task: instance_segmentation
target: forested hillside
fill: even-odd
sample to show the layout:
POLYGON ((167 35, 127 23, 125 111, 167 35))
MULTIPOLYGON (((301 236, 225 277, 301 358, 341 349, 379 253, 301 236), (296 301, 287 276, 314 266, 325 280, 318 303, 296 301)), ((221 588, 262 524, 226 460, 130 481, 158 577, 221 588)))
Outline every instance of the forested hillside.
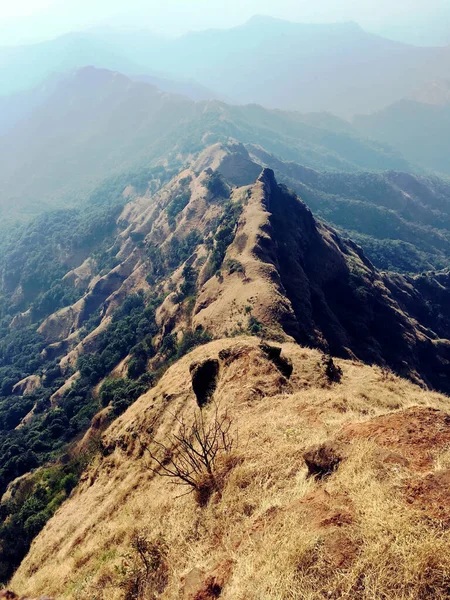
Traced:
POLYGON ((449 268, 450 216, 450 184, 447 180, 432 176, 423 176, 391 171, 382 173, 367 172, 345 173, 319 172, 292 162, 281 161, 275 156, 269 154, 259 147, 251 146, 249 150, 256 160, 274 169, 279 179, 298 192, 315 214, 361 245, 367 255, 378 268, 408 273, 445 269, 449 268))

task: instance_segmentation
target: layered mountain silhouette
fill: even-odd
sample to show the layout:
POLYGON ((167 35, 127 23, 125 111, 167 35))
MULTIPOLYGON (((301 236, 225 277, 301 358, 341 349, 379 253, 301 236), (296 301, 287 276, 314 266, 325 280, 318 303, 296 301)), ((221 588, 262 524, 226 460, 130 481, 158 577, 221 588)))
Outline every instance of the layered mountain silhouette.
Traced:
POLYGON ((401 100, 383 109, 372 114, 355 117, 353 124, 361 134, 388 144, 397 149, 410 161, 420 164, 429 169, 449 175, 450 169, 448 158, 448 142, 450 130, 450 99, 448 95, 448 84, 437 87, 431 84, 426 88, 421 90, 416 97, 401 100))
POLYGON ((148 74, 172 78, 191 78, 224 97, 242 103, 258 103, 268 107, 304 111, 330 111, 345 117, 380 109, 410 94, 431 79, 450 77, 450 53, 448 48, 423 48, 395 42, 367 33, 354 23, 327 25, 300 24, 259 16, 237 28, 190 33, 174 40, 162 40, 147 32, 119 32, 109 31, 72 34, 45 43, 2 50, 1 87, 5 93, 37 85, 43 77, 54 71, 71 69, 89 64, 134 75, 148 74))
POLYGON ((408 165, 400 156, 385 146, 360 139, 344 124, 340 127, 339 120, 324 115, 323 122, 319 114, 314 117, 268 110, 256 105, 234 106, 217 101, 194 102, 185 97, 162 92, 148 83, 134 81, 117 72, 86 67, 56 81, 44 98, 39 93, 29 101, 35 110, 27 110, 21 119, 0 138, 0 178, 4 191, 2 202, 17 210, 22 199, 24 204, 39 201, 53 205, 76 199, 90 191, 107 176, 153 164, 160 160, 184 158, 213 142, 232 137, 242 142, 260 143, 269 151, 312 167, 347 170, 366 169, 407 169, 408 165))

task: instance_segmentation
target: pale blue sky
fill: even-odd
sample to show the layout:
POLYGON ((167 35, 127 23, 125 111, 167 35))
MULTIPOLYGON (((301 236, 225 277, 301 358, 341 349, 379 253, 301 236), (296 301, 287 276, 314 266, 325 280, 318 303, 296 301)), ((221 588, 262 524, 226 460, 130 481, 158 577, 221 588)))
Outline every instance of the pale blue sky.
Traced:
POLYGON ((109 25, 145 28, 165 34, 178 35, 189 30, 197 30, 212 27, 229 27, 242 23, 255 14, 264 14, 296 21, 314 22, 355 21, 368 30, 417 43, 450 43, 450 0, 0 0, 0 43, 4 45, 48 38, 70 31, 101 25, 109 25))

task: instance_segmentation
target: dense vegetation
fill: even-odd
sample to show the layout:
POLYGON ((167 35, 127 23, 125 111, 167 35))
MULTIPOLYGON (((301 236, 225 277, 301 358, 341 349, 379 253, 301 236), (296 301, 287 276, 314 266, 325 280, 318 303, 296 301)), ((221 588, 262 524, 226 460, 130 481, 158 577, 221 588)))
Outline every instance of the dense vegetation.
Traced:
MULTIPOLYGON (((102 405, 111 405, 111 417, 118 415, 152 384, 153 378, 142 373, 138 379, 103 384, 99 399, 93 395, 93 387, 105 375, 140 341, 140 346, 133 351, 138 355, 146 347, 149 356, 152 352, 151 337, 155 330, 154 313, 158 300, 151 300, 146 307, 142 293, 129 297, 115 313, 112 322, 99 338, 98 353, 81 356, 78 363, 80 376, 58 403, 57 407, 48 412, 50 397, 64 382, 56 366, 47 369, 43 378, 43 386, 31 394, 20 397, 11 396, 3 398, 0 403, 0 416, 2 427, 0 446, 0 493, 4 492, 9 482, 29 471, 56 459, 66 444, 84 432, 89 426, 92 418, 102 405), (34 407, 35 416, 30 422, 19 429, 15 429, 24 415, 34 407)), ((57 462, 52 473, 51 481, 44 485, 42 471, 37 471, 21 494, 20 498, 2 508, 8 518, 0 529, 0 578, 11 575, 29 547, 29 543, 63 499, 69 483, 75 485, 80 472, 79 461, 70 466, 57 462), (11 546, 11 540, 19 534, 19 542, 11 546)))
MULTIPOLYGON (((47 359, 42 352, 46 344, 37 330, 40 321, 55 310, 75 302, 84 292, 83 286, 77 288, 62 278, 68 270, 89 256, 94 259, 99 273, 114 266, 113 252, 109 251, 117 231, 117 217, 127 201, 121 192, 130 184, 139 193, 144 193, 148 186, 157 188, 174 174, 161 167, 109 179, 93 193, 86 204, 76 209, 67 209, 49 212, 27 224, 18 226, 1 242, 0 331, 0 496, 12 480, 38 468, 19 485, 19 492, 0 508, 0 581, 6 581, 27 551, 31 541, 76 483, 86 457, 65 462, 61 455, 66 445, 86 431, 94 414, 104 405, 111 404, 111 417, 117 416, 135 399, 152 384, 153 378, 144 374, 147 359, 154 354, 151 339, 156 331, 154 313, 160 299, 144 299, 142 294, 130 296, 114 314, 110 326, 99 336, 97 353, 80 357, 78 366, 80 377, 49 412, 51 397, 63 384, 68 374, 63 377, 57 362, 47 359), (130 378, 122 388, 120 399, 117 392, 107 400, 106 386, 99 398, 93 395, 93 386, 130 352, 133 356, 130 362, 130 378), (31 393, 13 394, 14 384, 30 375, 38 376, 38 385, 31 393), (11 321, 16 313, 29 309, 31 325, 10 328, 11 321), (34 415, 18 428, 27 414, 34 415)), ((85 323, 81 335, 86 335, 98 325, 100 318, 97 310, 85 323)))
POLYGON ((3 258, 0 267, 0 322, 5 326, 9 325, 11 318, 16 312, 31 309, 34 322, 62 307, 71 304, 85 291, 81 288, 76 289, 62 279, 69 269, 78 265, 87 257, 95 259, 98 271, 115 266, 108 249, 117 230, 117 218, 127 200, 122 193, 127 185, 132 185, 138 193, 143 193, 149 185, 158 186, 167 181, 174 173, 161 167, 124 174, 107 180, 93 192, 86 204, 79 208, 56 210, 45 213, 28 224, 16 226, 0 243, 0 252, 3 258))
POLYGON ((66 464, 58 463, 51 464, 37 472, 27 480, 19 483, 17 491, 6 501, 0 505, 0 538, 1 542, 0 563, 0 582, 6 582, 16 567, 28 551, 32 541, 77 484, 79 477, 89 460, 93 448, 82 455, 69 460, 66 464))

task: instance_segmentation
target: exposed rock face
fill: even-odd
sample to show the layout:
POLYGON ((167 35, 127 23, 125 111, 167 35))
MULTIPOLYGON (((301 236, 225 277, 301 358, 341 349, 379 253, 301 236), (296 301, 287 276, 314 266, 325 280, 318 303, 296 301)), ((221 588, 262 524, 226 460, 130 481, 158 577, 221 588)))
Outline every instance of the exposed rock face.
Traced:
POLYGON ((211 398, 216 388, 219 371, 219 361, 214 359, 210 359, 199 363, 195 363, 191 365, 190 369, 192 380, 192 385, 199 407, 204 407, 211 398))
POLYGON ((81 300, 72 306, 66 307, 49 316, 41 325, 38 330, 38 331, 50 345, 67 339, 71 333, 75 331, 79 316, 83 307, 83 300, 81 300))
POLYGON ((261 349, 276 366, 283 375, 288 379, 291 377, 293 371, 293 367, 292 363, 289 358, 282 355, 282 351, 281 347, 277 346, 273 346, 263 342, 260 346, 261 349))
POLYGON ((10 324, 10 328, 13 329, 18 329, 22 327, 30 325, 32 322, 32 317, 31 310, 27 310, 26 312, 20 313, 13 318, 10 324))
POLYGON ((69 390, 70 388, 75 382, 79 376, 79 372, 75 372, 71 377, 69 377, 60 389, 53 393, 50 399, 51 405, 53 408, 56 407, 63 397, 65 392, 69 390))
POLYGON ((64 276, 63 280, 69 282, 77 289, 81 288, 82 289, 87 286, 94 276, 96 271, 97 265, 95 259, 89 257, 78 267, 70 271, 64 276))

